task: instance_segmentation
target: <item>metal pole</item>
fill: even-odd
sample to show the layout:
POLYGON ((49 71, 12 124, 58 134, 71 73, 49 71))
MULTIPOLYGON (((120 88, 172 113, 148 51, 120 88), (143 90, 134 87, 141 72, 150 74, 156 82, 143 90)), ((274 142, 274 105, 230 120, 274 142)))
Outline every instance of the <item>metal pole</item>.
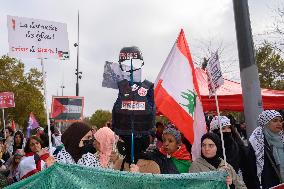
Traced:
POLYGON ((6 128, 5 123, 5 119, 4 112, 4 108, 2 108, 2 112, 3 124, 4 137, 6 140, 6 135, 5 128, 6 130, 5 126, 6 128))
POLYGON ((251 29, 249 14, 248 1, 246 0, 233 0, 234 13, 235 17, 235 24, 237 40, 238 47, 239 61, 240 70, 241 82, 243 97, 243 102, 245 118, 246 122, 248 126, 247 131, 248 137, 252 132, 257 127, 256 122, 258 115, 263 111, 262 105, 262 101, 260 85, 258 73, 258 69, 255 60, 255 54, 252 36, 251 29))
MULTIPOLYGON (((135 112, 131 111, 131 160, 133 165, 134 163, 134 149, 135 151, 134 146, 134 113, 135 112)), ((131 61, 130 74, 130 84, 132 88, 132 86, 134 81, 133 80, 133 67, 132 58, 129 60, 131 61)), ((132 104, 134 100, 134 94, 132 96, 132 104)), ((134 92, 133 90, 132 93, 134 93, 134 92)))
POLYGON ((51 154, 51 149, 52 145, 51 140, 50 122, 49 117, 48 105, 47 98, 46 81, 46 74, 44 70, 44 66, 43 59, 41 59, 41 63, 43 76, 44 94, 45 102, 46 115, 47 121, 48 130, 49 144, 49 150, 51 154))
POLYGON ((63 84, 62 86, 60 86, 62 90, 61 93, 62 91, 62 97, 64 93, 63 92, 63 91, 65 87, 63 84))
POLYGON ((79 96, 79 9, 78 11, 78 26, 77 41, 77 66, 76 73, 77 77, 76 88, 76 96, 79 96))
POLYGON ((221 137, 223 155, 225 163, 225 166, 227 166, 227 160, 225 151, 224 140, 222 129, 220 122, 220 114, 218 100, 216 90, 215 92, 215 100, 217 109, 218 119, 219 130, 221 137))

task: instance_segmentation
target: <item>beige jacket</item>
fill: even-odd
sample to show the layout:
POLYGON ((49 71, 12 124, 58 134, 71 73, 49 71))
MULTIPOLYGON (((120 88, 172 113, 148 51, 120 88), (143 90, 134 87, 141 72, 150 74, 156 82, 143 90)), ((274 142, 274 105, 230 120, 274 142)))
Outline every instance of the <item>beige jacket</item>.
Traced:
POLYGON ((236 189, 247 189, 246 185, 244 183, 240 177, 238 176, 233 168, 230 164, 227 164, 227 167, 229 168, 225 168, 225 162, 223 159, 217 169, 206 161, 206 160, 201 157, 200 157, 194 161, 193 162, 190 167, 189 170, 190 173, 207 172, 212 171, 222 171, 226 170, 230 176, 231 176, 236 189))

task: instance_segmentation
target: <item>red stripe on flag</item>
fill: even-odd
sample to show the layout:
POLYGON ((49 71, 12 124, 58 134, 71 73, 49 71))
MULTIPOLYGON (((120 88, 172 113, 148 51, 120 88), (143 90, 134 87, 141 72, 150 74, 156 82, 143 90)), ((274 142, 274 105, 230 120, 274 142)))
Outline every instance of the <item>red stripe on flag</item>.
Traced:
POLYGON ((194 87, 199 98, 200 99, 201 99, 200 92, 199 94, 199 89, 196 76, 194 67, 191 55, 186 38, 185 37, 183 29, 181 29, 179 36, 177 40, 177 46, 178 48, 181 52, 187 59, 191 68, 193 79, 193 81, 194 87))
POLYGON ((156 104, 157 110, 157 111, 162 113, 162 114, 167 116, 167 117, 183 134, 186 139, 192 144, 193 144, 194 140, 193 121, 192 117, 177 103, 167 92, 161 85, 162 81, 160 79, 155 89, 154 99, 156 104))

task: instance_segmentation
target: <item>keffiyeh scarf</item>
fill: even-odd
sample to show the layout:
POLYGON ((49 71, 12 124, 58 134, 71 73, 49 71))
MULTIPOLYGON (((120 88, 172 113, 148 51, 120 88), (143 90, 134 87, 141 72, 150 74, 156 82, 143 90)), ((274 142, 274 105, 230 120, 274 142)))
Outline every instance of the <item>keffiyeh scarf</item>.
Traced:
MULTIPOLYGON (((257 121, 258 127, 254 130, 249 139, 250 142, 255 152, 256 160, 257 171, 257 175, 259 179, 259 180, 261 184, 261 175, 263 170, 264 162, 264 134, 263 130, 264 126, 268 124, 270 121, 276 117, 282 117, 280 113, 274 110, 264 110, 259 116, 257 121)), ((284 138, 283 131, 282 131, 278 134, 280 134, 283 144, 284 144, 284 138)))

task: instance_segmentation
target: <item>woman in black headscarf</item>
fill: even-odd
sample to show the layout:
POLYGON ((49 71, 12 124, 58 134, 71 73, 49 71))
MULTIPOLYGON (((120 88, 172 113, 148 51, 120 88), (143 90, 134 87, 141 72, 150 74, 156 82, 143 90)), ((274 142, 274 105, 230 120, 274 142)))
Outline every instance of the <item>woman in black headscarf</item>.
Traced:
POLYGON ((57 162, 65 163, 70 164, 78 164, 88 166, 92 166, 94 167, 99 166, 99 162, 95 156, 94 155, 93 136, 91 128, 86 124, 81 122, 77 122, 72 124, 68 127, 68 128, 63 134, 61 139, 64 146, 57 154, 54 154, 57 162))
MULTIPOLYGON (((248 158, 248 150, 247 146, 244 145, 244 143, 240 137, 239 133, 236 130, 234 126, 235 122, 235 121, 231 116, 231 119, 225 116, 221 116, 219 117, 220 121, 220 124, 223 135, 225 150, 227 161, 242 178, 247 186, 249 185, 251 176, 250 174, 250 170, 248 169, 249 165, 247 160, 248 158)), ((218 116, 215 116, 212 120, 210 124, 210 131, 216 134, 221 138, 220 130, 218 122, 218 116)))
POLYGON ((203 135, 201 139, 201 157, 200 157, 194 161, 189 169, 189 172, 204 172, 221 170, 226 171, 229 175, 226 179, 226 183, 231 187, 229 188, 242 189, 246 189, 246 187, 242 180, 240 179, 231 165, 229 164, 228 163, 226 167, 225 161, 221 158, 222 150, 221 146, 221 142, 217 134, 212 133, 208 133, 204 135, 203 135))

